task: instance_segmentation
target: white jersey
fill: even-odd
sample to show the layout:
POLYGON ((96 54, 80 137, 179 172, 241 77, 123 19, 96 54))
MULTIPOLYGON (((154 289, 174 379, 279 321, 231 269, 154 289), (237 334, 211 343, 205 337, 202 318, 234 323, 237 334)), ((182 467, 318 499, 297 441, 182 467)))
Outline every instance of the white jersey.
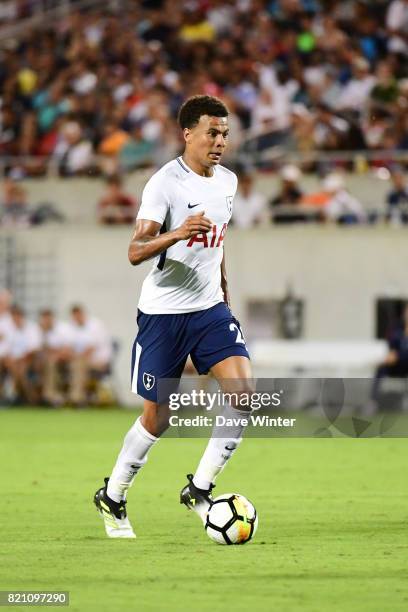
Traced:
POLYGON ((151 177, 144 188, 141 205, 136 218, 156 221, 162 225, 162 232, 173 230, 181 226, 188 216, 204 211, 213 224, 212 229, 207 233, 203 233, 186 240, 180 241, 156 257, 152 269, 144 281, 138 306, 141 311, 148 314, 162 314, 185 313, 208 309, 223 300, 220 268, 223 255, 223 242, 228 223, 231 217, 233 200, 237 187, 237 176, 223 166, 215 166, 213 176, 209 177, 200 176, 185 164, 183 159, 179 157, 169 162, 151 177))

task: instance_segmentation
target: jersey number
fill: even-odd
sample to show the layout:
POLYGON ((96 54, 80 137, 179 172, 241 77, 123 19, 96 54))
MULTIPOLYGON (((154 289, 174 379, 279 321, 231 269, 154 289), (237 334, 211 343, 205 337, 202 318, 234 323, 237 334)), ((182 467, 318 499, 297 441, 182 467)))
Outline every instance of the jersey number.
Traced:
POLYGON ((230 331, 236 331, 237 335, 235 341, 236 343, 240 343, 245 344, 245 341, 241 331, 235 323, 231 323, 229 327, 230 331))

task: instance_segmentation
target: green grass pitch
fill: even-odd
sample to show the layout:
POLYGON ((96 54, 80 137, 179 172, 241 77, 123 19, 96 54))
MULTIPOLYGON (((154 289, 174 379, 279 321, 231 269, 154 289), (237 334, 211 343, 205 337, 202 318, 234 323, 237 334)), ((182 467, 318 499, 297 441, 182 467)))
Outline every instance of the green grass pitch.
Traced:
POLYGON ((239 492, 251 499, 259 510, 260 524, 254 541, 245 546, 219 547, 208 539, 197 517, 179 505, 178 496, 187 472, 194 470, 206 440, 164 439, 159 442, 129 493, 129 514, 138 534, 137 540, 114 541, 105 538, 102 522, 91 503, 92 495, 110 470, 124 435, 136 415, 116 410, 96 411, 8 410, 0 412, 1 515, 0 562, 0 590, 70 590, 70 611, 214 611, 364 611, 393 612, 408 610, 408 514, 407 439, 246 439, 217 483, 216 493, 239 492))

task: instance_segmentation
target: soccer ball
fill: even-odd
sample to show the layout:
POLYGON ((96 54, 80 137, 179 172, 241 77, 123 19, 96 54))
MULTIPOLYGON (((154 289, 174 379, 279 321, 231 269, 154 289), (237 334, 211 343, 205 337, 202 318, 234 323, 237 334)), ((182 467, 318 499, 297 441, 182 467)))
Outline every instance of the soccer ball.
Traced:
POLYGON ((256 510, 252 503, 242 495, 229 493, 219 496, 215 498, 207 514, 205 525, 205 529, 209 538, 219 544, 227 545, 238 544, 243 544, 251 540, 257 530, 258 522, 258 518, 256 510))

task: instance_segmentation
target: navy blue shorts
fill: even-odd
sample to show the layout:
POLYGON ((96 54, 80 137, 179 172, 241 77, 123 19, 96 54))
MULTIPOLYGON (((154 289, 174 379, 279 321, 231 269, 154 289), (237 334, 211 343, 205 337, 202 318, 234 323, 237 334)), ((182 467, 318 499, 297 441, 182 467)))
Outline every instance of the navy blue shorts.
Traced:
MULTIPOLYGON (((239 322, 235 318, 226 304, 222 302, 208 309, 190 313, 176 314, 145 314, 139 310, 137 320, 139 330, 133 346, 132 355, 132 391, 151 401, 158 402, 158 380, 163 379, 180 379, 189 354, 199 374, 207 374, 211 367, 230 356, 249 356, 239 322)), ((163 401, 162 396, 159 401, 163 401)))

